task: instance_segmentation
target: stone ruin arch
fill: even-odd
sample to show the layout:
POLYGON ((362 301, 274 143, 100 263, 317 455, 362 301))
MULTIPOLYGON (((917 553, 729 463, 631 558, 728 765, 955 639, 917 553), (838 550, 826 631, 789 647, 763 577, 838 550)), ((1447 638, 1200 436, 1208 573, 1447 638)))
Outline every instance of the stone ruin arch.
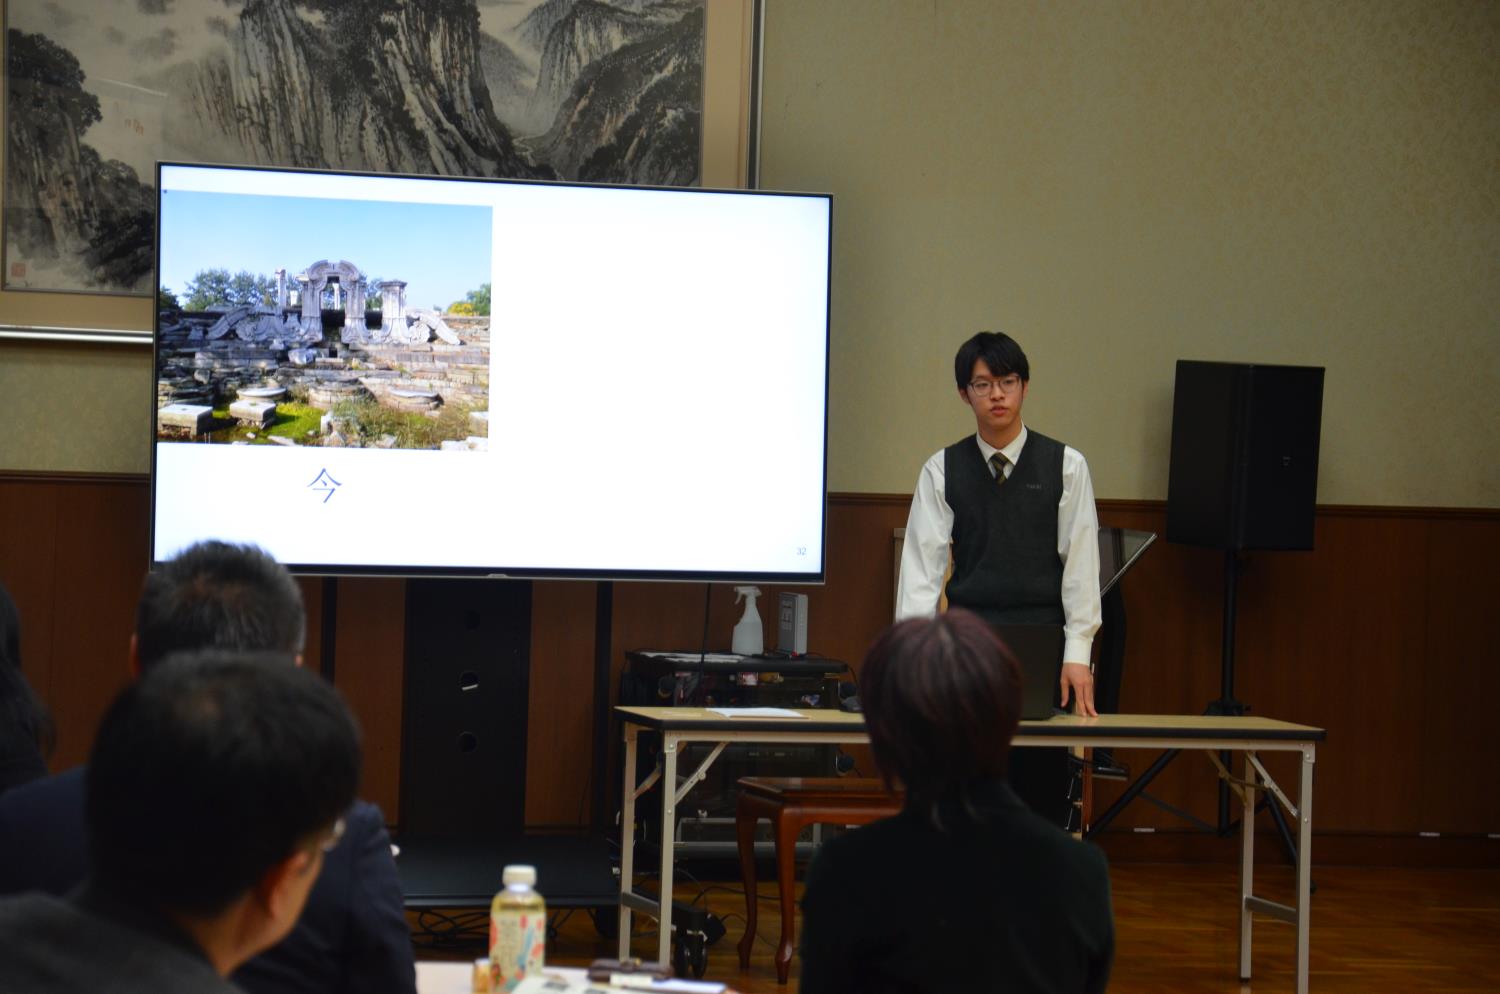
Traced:
MULTIPOLYGON (((365 320, 365 313, 368 288, 366 277, 354 264, 345 260, 334 262, 325 259, 314 263, 296 277, 300 307, 300 324, 305 336, 323 338, 322 309, 323 294, 331 282, 336 283, 346 319, 341 334, 341 342, 367 342, 371 340, 365 320)), ((278 270, 278 306, 287 307, 286 288, 283 271, 278 270)))
MULTIPOLYGON (((413 344, 427 342, 433 335, 450 344, 460 344, 460 340, 435 311, 408 310, 405 295, 407 283, 401 280, 383 280, 373 288, 381 297, 381 325, 374 329, 368 327, 365 318, 367 301, 371 288, 365 275, 352 262, 320 260, 297 276, 300 310, 300 325, 305 339, 314 341, 323 339, 322 302, 324 292, 332 281, 341 295, 345 319, 340 338, 342 343, 413 344)), ((278 306, 283 309, 288 306, 285 270, 278 270, 278 306)))
POLYGON ((435 337, 448 344, 459 345, 463 342, 435 310, 407 307, 405 280, 381 280, 372 288, 362 270, 347 260, 332 261, 319 260, 289 281, 287 269, 277 268, 275 306, 243 305, 227 310, 207 328, 193 324, 190 338, 218 340, 233 332, 243 341, 277 345, 313 346, 326 340, 322 301, 331 284, 336 305, 346 313, 339 340, 343 344, 423 344, 435 337), (381 296, 381 324, 371 329, 366 323, 366 308, 372 289, 381 296))

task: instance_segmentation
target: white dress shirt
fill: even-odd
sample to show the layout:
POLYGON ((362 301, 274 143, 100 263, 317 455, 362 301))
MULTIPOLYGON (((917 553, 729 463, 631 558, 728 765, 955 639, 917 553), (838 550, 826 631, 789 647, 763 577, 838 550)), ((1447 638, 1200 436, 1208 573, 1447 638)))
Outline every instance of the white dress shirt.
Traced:
MULTIPOLYGON (((1089 664, 1092 641, 1101 621, 1099 582, 1098 523, 1090 475, 1082 454, 1064 445, 1062 468, 1062 493, 1058 507, 1057 550, 1063 565, 1061 596, 1064 614, 1064 662, 1089 664)), ((946 499, 944 450, 939 450, 925 463, 920 472, 906 528, 899 579, 896 612, 897 619, 935 615, 949 562, 954 513, 946 499)), ((1017 437, 999 451, 976 435, 977 444, 986 463, 997 450, 1004 455, 1007 478, 1021 455, 1030 432, 1023 426, 1017 437)))

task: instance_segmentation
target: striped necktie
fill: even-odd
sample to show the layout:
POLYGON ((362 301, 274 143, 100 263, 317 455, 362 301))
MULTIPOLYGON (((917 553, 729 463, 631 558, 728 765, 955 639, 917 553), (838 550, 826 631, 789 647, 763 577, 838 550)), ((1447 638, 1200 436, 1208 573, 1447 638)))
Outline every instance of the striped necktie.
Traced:
POLYGON ((997 486, 1003 485, 1006 481, 1006 477, 1005 468, 1008 461, 1004 455, 999 452, 995 452, 990 458, 990 462, 995 472, 995 481, 997 486))

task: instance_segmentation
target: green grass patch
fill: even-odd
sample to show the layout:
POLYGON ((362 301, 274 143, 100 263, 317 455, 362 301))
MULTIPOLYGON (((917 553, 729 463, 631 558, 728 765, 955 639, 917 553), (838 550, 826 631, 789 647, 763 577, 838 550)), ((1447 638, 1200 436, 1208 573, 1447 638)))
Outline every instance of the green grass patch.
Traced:
POLYGON ((269 434, 293 439, 301 443, 316 437, 319 433, 324 410, 310 405, 291 402, 282 402, 277 405, 275 420, 268 430, 269 434))
MULTIPOLYGON (((396 436, 396 447, 408 449, 437 449, 444 440, 464 440, 474 432, 469 423, 470 406, 445 406, 432 413, 406 412, 384 407, 373 401, 345 402, 335 405, 333 414, 353 423, 362 446, 373 446, 384 435, 396 436)), ((322 445, 321 422, 325 409, 290 400, 277 403, 274 421, 265 429, 245 426, 230 416, 227 403, 213 409, 214 426, 204 438, 214 443, 246 442, 253 445, 269 445, 269 435, 285 438, 302 445, 322 445)))
POLYGON ((212 440, 217 443, 244 441, 250 444, 271 444, 266 436, 271 435, 287 438, 301 444, 322 444, 319 435, 321 417, 325 412, 319 408, 290 401, 284 401, 277 404, 274 420, 268 428, 263 429, 244 426, 228 414, 228 404, 214 408, 213 415, 217 427, 208 433, 212 440))
POLYGON ((371 445, 382 436, 393 435, 396 439, 396 447, 407 449, 437 449, 444 440, 463 440, 472 433, 469 424, 470 407, 464 406, 443 406, 433 414, 400 411, 382 406, 375 401, 342 401, 334 406, 334 416, 354 421, 364 444, 371 445))

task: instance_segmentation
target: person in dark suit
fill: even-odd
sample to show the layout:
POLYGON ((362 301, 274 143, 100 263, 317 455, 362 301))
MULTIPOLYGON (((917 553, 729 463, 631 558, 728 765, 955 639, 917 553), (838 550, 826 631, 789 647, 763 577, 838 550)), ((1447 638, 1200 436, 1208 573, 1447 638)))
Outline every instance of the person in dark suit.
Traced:
POLYGON ((46 776, 45 758, 53 743, 54 737, 50 717, 35 695, 21 670, 19 613, 8 591, 0 584, 0 795, 12 787, 46 776))
POLYGON ((44 994, 94 990, 128 994, 211 994, 241 990, 227 979, 239 966, 286 935, 301 914, 328 850, 336 846, 358 785, 361 761, 358 730, 337 693, 317 676, 295 668, 290 657, 209 651, 176 655, 121 693, 99 727, 86 780, 86 815, 92 871, 88 883, 67 900, 38 892, 0 899, 0 990, 44 994))
POLYGON ((940 616, 904 621, 881 634, 862 665, 861 696, 874 759, 888 785, 906 789, 903 813, 844 834, 822 845, 807 873, 801 942, 803 994, 982 991, 1063 994, 1104 991, 1113 955, 1113 926, 1107 865, 1100 850, 1071 837, 1030 810, 1006 783, 1007 761, 1021 706, 1020 669, 989 624, 960 608, 940 616))
MULTIPOLYGON (((340 994, 370 991, 415 994, 414 958, 400 884, 382 814, 377 806, 357 800, 346 813, 343 840, 329 852, 300 922, 284 941, 240 967, 233 980, 251 994, 340 994)), ((133 672, 146 673, 173 652, 211 647, 245 650, 269 650, 300 658, 305 629, 305 614, 299 589, 287 571, 259 548, 206 541, 193 546, 146 577, 129 652, 133 672)), ((88 832, 84 817, 86 769, 77 769, 16 788, 0 798, 0 895, 39 890, 61 896, 75 888, 88 875, 88 832)))

